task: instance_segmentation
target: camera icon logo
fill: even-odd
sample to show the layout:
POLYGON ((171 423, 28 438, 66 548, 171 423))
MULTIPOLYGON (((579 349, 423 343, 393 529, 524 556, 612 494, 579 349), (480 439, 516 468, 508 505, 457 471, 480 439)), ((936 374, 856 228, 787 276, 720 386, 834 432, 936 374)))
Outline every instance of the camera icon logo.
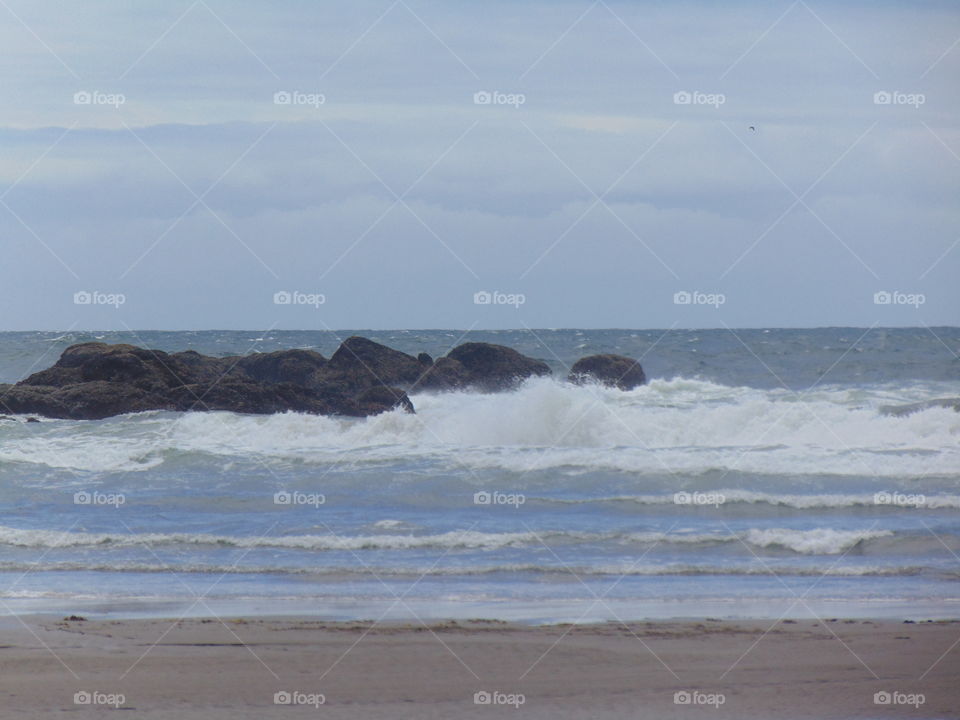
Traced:
POLYGON ((74 703, 78 705, 87 705, 91 704, 92 698, 91 694, 87 691, 79 691, 74 694, 73 699, 74 703))
POLYGON ((679 305, 686 305, 691 304, 692 298, 691 294, 687 291, 680 291, 673 294, 673 303, 679 305))
POLYGON ((892 300, 892 294, 886 291, 880 291, 875 293, 873 298, 874 304, 881 305, 887 305, 891 304, 892 300))
POLYGON ((492 303, 492 294, 487 291, 479 291, 474 294, 473 298, 475 304, 480 305, 488 305, 492 303))
POLYGON ((686 505, 691 503, 691 496, 688 492, 682 491, 674 494, 674 503, 678 505, 686 505))
POLYGON ((889 692, 885 691, 880 691, 875 693, 873 699, 874 703, 880 705, 887 705, 891 704, 892 700, 892 696, 889 692))
POLYGON ((279 291, 274 294, 273 299, 274 304, 281 305, 287 305, 291 304, 292 300, 292 294, 286 291, 279 291))
POLYGON ((487 105, 491 104, 492 100, 492 94, 487 91, 479 91, 474 93, 473 100, 474 104, 479 105, 487 105))
POLYGON ((686 91, 679 91, 673 94, 673 100, 674 104, 681 105, 686 105, 691 104, 692 100, 692 96, 690 92, 686 91))
POLYGON ((674 704, 683 705, 687 705, 692 703, 692 697, 690 692, 686 691, 678 691, 674 693, 674 704))
POLYGON ((85 491, 80 491, 73 494, 74 503, 80 505, 89 505, 92 501, 92 497, 90 493, 85 491))
POLYGON ((274 104, 279 105, 289 105, 292 101, 292 97, 290 93, 286 91, 279 91, 273 94, 273 100, 274 104))
POLYGON ((492 500, 491 492, 485 491, 478 491, 473 495, 474 504, 479 505, 490 505, 492 500))
POLYGON ((879 91, 873 94, 873 100, 874 104, 881 105, 887 105, 891 104, 892 100, 892 94, 887 91, 879 91))
POLYGON ((274 703, 280 705, 288 705, 292 703, 292 696, 290 692, 286 691, 279 691, 274 694, 274 703))
POLYGON ((92 100, 92 96, 90 92, 86 91, 79 91, 73 94, 73 100, 74 104, 81 105, 87 105, 91 104, 92 100))
POLYGON ((74 304, 81 305, 86 305, 91 304, 92 300, 92 293, 85 291, 79 291, 73 294, 73 300, 74 304))
POLYGON ((481 705, 489 705, 492 701, 492 697, 490 693, 486 691, 479 691, 474 694, 474 704, 481 705))
POLYGON ((292 494, 287 491, 279 491, 273 495, 274 504, 281 505, 290 505, 292 502, 292 494))

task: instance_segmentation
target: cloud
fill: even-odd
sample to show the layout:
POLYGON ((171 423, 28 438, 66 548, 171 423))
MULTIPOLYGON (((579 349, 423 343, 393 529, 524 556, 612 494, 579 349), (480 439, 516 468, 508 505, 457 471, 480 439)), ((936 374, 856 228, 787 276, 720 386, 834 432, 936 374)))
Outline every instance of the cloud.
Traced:
POLYGON ((143 3, 135 16, 106 2, 54 11, 20 1, 9 5, 50 49, 16 22, 6 24, 0 137, 5 153, 0 226, 11 261, 0 272, 0 299, 9 328, 59 328, 92 322, 68 300, 81 287, 123 290, 131 298, 121 312, 95 318, 118 327, 298 327, 318 319, 308 315, 276 315, 271 293, 283 287, 326 293, 323 322, 331 327, 550 326, 788 325, 873 324, 877 308, 861 301, 887 285, 928 295, 922 314, 896 315, 895 323, 955 324, 958 211, 960 136, 955 79, 959 52, 946 52, 960 30, 960 14, 943 4, 908 11, 893 5, 790 10, 750 2, 720 10, 702 2, 652 7, 613 2, 587 12, 577 3, 465 5, 415 2, 388 8, 370 3, 277 3, 270 7, 212 2, 205 5, 143 3), (685 287, 726 292, 724 316, 678 316, 671 294, 685 287), (478 317, 471 293, 484 286, 528 295, 521 313, 478 317), (474 104, 478 91, 524 94, 523 104, 474 104), (73 102, 76 91, 124 95, 122 105, 73 102), (873 102, 878 90, 924 96, 923 104, 873 102), (276 92, 304 100, 276 103, 276 92))

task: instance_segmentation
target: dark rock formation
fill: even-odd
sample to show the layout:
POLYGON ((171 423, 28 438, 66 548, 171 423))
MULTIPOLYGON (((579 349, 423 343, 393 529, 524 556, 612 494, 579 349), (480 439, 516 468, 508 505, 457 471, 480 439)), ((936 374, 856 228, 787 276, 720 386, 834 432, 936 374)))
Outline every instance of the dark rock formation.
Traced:
POLYGON ((572 382, 579 384, 592 379, 609 387, 615 387, 622 390, 630 390, 646 384, 646 377, 640 364, 635 359, 613 354, 602 354, 583 357, 573 365, 568 379, 572 382))
POLYGON ((364 390, 357 398, 358 409, 362 415, 371 415, 391 410, 399 407, 410 413, 415 412, 412 403, 404 391, 397 388, 382 385, 364 390))
POLYGON ((544 362, 525 356, 509 347, 487 343, 469 342, 458 346, 444 357, 437 360, 418 386, 427 389, 453 389, 470 387, 489 392, 508 390, 513 388, 529 377, 549 375, 551 370, 544 362))
POLYGON ((413 389, 418 390, 451 391, 466 388, 469 380, 468 374, 460 362, 449 357, 440 357, 432 365, 426 368, 422 376, 413 389))
POLYGON ((353 336, 343 341, 324 369, 320 378, 324 384, 347 384, 360 388, 368 388, 385 385, 411 386, 418 380, 425 369, 417 358, 362 337, 353 336))
POLYGON ((309 387, 313 374, 327 365, 328 361, 320 354, 311 350, 296 349, 266 353, 257 353, 242 357, 237 359, 236 366, 252 379, 260 382, 273 383, 289 382, 309 387))
POLYGON ((329 415, 365 416, 400 406, 412 413, 414 407, 402 389, 392 389, 388 398, 382 394, 362 395, 379 383, 367 382, 363 369, 345 367, 328 379, 322 376, 330 362, 317 353, 305 350, 292 350, 230 358, 213 358, 191 351, 171 354, 124 345, 86 343, 69 347, 53 367, 34 374, 14 386, 0 386, 0 407, 11 413, 32 413, 54 418, 97 419, 125 413, 153 410, 217 410, 261 414, 291 411, 329 415), (350 383, 351 374, 364 380, 350 383))
MULTIPOLYGON (((511 390, 530 377, 550 375, 548 365, 505 346, 476 342, 464 343, 436 361, 424 352, 415 357, 356 335, 345 340, 329 360, 314 351, 298 349, 220 358, 202 355, 192 350, 170 353, 123 344, 85 343, 68 347, 55 365, 12 385, 0 385, 0 412, 72 419, 97 419, 125 413, 153 410, 184 411, 226 411, 261 414, 291 411, 317 414, 363 417, 399 408, 414 412, 408 391, 474 389, 487 392, 511 390)), ((598 355, 578 361, 570 378, 578 382, 590 377, 626 390, 645 382, 644 373, 636 361, 612 355, 598 355)))
POLYGON ((931 408, 938 407, 952 408, 955 411, 960 412, 960 398, 941 398, 932 400, 897 406, 884 406, 880 408, 880 412, 885 415, 900 417, 931 408))

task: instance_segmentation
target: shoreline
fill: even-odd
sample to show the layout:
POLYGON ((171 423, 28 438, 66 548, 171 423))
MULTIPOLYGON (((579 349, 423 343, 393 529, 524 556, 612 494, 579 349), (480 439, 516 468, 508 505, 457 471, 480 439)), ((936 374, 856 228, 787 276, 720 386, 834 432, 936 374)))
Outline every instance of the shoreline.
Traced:
POLYGON ((80 718, 102 717, 111 702, 147 718, 249 718, 276 717, 395 718, 502 717, 514 712, 527 717, 668 718, 806 718, 953 717, 960 704, 960 620, 913 622, 833 618, 818 620, 698 620, 529 625, 488 620, 428 622, 331 622, 308 617, 285 617, 71 621, 50 617, 6 617, 0 625, 0 675, 3 679, 6 706, 13 717, 38 718, 65 710, 80 718), (890 693, 891 704, 875 704, 875 693, 890 693))

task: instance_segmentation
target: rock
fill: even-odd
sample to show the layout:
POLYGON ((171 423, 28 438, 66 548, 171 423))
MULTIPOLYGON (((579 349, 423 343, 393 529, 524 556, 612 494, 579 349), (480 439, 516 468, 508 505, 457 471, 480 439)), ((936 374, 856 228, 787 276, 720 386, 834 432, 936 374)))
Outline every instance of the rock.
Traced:
POLYGON ((60 418, 69 418, 68 410, 54 395, 61 389, 51 386, 32 386, 17 384, 4 389, 0 387, 3 394, 3 405, 6 410, 15 414, 35 414, 47 417, 60 418))
POLYGON ((253 380, 270 383, 290 382, 301 385, 308 385, 313 374, 327 365, 327 360, 320 354, 311 350, 295 349, 265 353, 257 353, 239 358, 234 366, 253 380))
POLYGON ((896 406, 882 406, 880 409, 881 414, 898 417, 909 415, 913 413, 932 408, 937 407, 951 408, 955 411, 960 412, 960 398, 941 398, 920 402, 896 406))
POLYGON ((32 416, 26 418, 26 422, 29 423, 38 423, 41 421, 37 418, 32 416))
POLYGON ((354 336, 343 341, 317 379, 325 383, 346 384, 360 388, 370 388, 384 385, 408 387, 416 383, 425 370, 417 358, 362 337, 354 336))
POLYGON ((363 391, 356 399, 359 409, 363 416, 372 415, 392 410, 399 407, 410 413, 414 413, 414 407, 406 393, 401 389, 385 386, 378 386, 363 391))
POLYGON ((635 359, 613 354, 599 354, 582 358, 574 364, 568 377, 571 382, 580 384, 586 381, 593 380, 599 382, 608 387, 615 387, 622 390, 630 390, 646 384, 646 377, 640 364, 635 359))
POLYGON ((419 376, 422 364, 412 357, 359 337, 344 343, 336 363, 310 350, 288 350, 238 357, 216 358, 189 351, 171 354, 124 345, 89 343, 69 347, 54 366, 39 372, 14 385, 0 385, 5 410, 14 414, 29 413, 64 419, 99 419, 125 413, 153 410, 184 411, 226 411, 261 414, 294 412, 361 417, 401 407, 412 413, 414 407, 403 389, 375 381, 373 373, 413 383, 419 376))
POLYGON ((174 371, 180 384, 193 384, 200 383, 210 385, 228 375, 240 375, 244 373, 236 367, 242 358, 238 357, 217 358, 203 355, 192 350, 169 354, 168 359, 173 365, 174 371))
POLYGON ((451 391, 466 388, 469 383, 469 374, 460 362, 449 357, 441 357, 425 370, 418 383, 414 386, 413 390, 451 391))
POLYGON ((0 385, 3 411, 68 419, 99 419, 125 413, 148 411, 225 411, 260 414, 293 412, 362 417, 399 408, 415 412, 407 393, 413 389, 453 390, 470 387, 488 391, 511 389, 528 377, 550 374, 548 365, 503 346, 484 343, 465 343, 436 361, 424 352, 415 357, 359 336, 346 339, 329 360, 314 351, 299 349, 253 354, 241 357, 209 357, 191 350, 173 353, 140 348, 126 344, 85 343, 68 347, 54 366, 42 370, 14 385, 0 385))
MULTIPOLYGON (((511 348, 494 344, 475 342, 469 342, 455 348, 445 357, 459 363, 465 375, 465 385, 486 391, 498 391, 512 389, 529 377, 550 375, 550 369, 544 362, 525 356, 511 348)), ((457 367, 453 366, 448 368, 447 372, 453 374, 457 367)))

